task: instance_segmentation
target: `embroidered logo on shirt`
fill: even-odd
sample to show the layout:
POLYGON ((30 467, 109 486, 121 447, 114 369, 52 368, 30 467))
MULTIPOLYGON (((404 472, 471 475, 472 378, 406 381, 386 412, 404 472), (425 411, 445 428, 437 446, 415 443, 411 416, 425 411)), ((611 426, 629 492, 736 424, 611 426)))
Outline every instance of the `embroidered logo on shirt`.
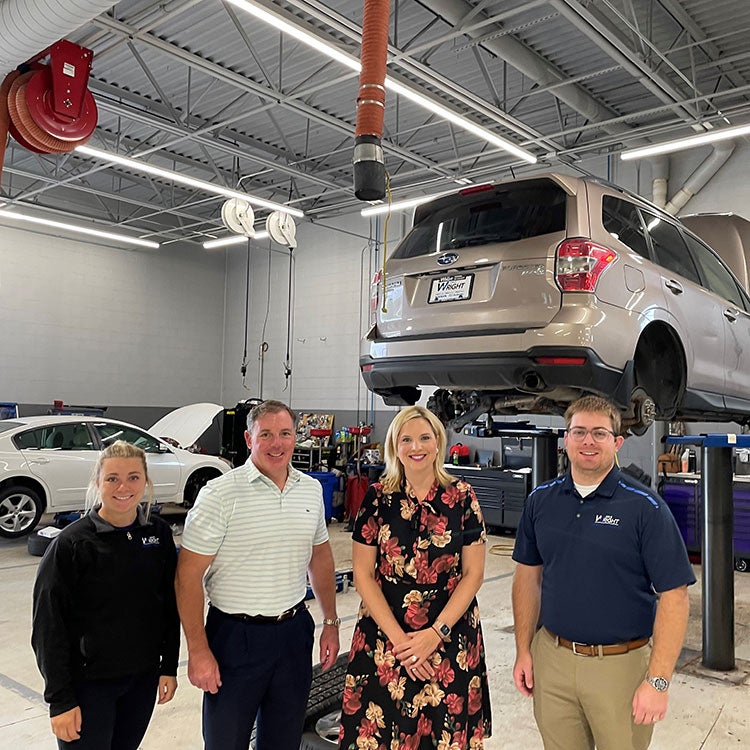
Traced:
POLYGON ((594 523, 600 525, 619 526, 621 518, 616 518, 610 515, 596 514, 594 523))
POLYGON ((144 547, 159 546, 160 542, 159 537, 155 535, 150 536, 142 537, 142 544, 144 547))

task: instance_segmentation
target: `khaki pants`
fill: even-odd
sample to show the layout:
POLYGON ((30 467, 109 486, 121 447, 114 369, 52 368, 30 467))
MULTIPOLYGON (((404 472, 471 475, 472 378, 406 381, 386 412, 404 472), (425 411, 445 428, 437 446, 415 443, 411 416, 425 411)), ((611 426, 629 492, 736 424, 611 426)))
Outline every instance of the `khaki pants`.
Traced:
POLYGON ((654 725, 635 725, 632 716, 632 703, 635 691, 646 675, 651 648, 650 644, 625 654, 596 657, 578 656, 565 647, 556 645, 555 639, 543 627, 534 637, 531 648, 534 680, 533 698, 535 718, 546 750, 633 750, 647 750, 651 740, 654 725))

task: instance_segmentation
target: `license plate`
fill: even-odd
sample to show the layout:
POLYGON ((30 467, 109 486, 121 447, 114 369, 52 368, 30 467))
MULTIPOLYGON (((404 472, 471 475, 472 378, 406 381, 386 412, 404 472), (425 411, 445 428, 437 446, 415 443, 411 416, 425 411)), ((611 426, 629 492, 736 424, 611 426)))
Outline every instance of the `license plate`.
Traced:
POLYGON ((463 300, 470 299, 474 277, 474 273, 464 275, 453 275, 436 278, 432 282, 428 302, 429 304, 463 300))

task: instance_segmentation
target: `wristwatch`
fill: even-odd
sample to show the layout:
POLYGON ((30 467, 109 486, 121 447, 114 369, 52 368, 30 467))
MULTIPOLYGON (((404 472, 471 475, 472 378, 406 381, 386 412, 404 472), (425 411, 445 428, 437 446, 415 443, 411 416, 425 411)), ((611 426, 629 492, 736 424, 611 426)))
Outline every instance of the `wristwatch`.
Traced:
POLYGON ((438 620, 436 620, 433 626, 440 636, 442 640, 446 641, 450 639, 451 633, 451 628, 446 624, 438 620))
POLYGON ((665 692, 669 688, 670 682, 666 678, 662 677, 646 677, 646 681, 656 690, 659 692, 665 692))
POLYGON ((322 622, 323 625, 333 626, 334 627, 339 628, 341 622, 340 618, 336 617, 337 618, 324 618, 322 622))

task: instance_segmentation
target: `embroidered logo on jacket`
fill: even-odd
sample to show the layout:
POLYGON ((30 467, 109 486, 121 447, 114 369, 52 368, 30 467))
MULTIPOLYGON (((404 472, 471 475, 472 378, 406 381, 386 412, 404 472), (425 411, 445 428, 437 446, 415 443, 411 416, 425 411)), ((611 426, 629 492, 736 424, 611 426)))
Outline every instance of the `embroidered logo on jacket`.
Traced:
POLYGON ((600 525, 619 526, 621 518, 616 518, 610 515, 596 514, 594 523, 600 525))
POLYGON ((144 547, 156 546, 160 546, 160 541, 159 537, 155 535, 147 536, 142 537, 142 543, 144 547))

